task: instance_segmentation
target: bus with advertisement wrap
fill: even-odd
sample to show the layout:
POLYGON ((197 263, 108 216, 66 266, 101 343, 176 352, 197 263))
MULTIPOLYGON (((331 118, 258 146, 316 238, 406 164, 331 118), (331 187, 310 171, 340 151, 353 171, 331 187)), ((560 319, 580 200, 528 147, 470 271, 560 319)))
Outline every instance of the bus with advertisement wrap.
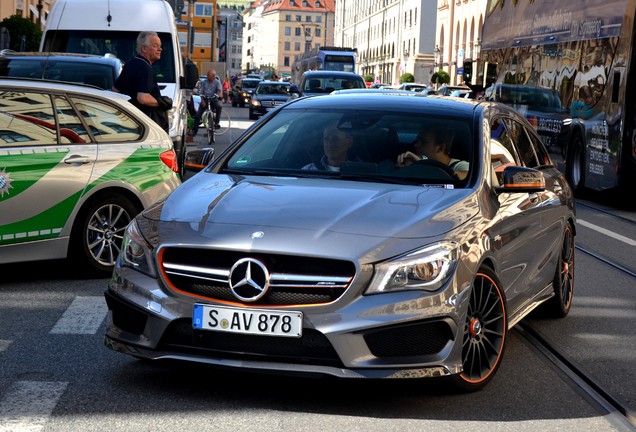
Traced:
POLYGON ((494 81, 485 91, 485 98, 510 104, 521 112, 535 127, 567 178, 575 192, 631 189, 636 183, 636 55, 635 38, 636 0, 520 0, 516 2, 501 0, 488 0, 486 15, 482 30, 482 46, 480 60, 494 81))

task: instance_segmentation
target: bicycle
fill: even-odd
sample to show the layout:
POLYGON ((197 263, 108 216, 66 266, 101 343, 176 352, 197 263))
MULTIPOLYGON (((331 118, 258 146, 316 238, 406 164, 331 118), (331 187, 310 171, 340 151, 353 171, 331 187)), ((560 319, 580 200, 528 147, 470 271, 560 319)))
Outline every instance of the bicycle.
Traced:
POLYGON ((206 108, 202 116, 202 122, 205 127, 207 134, 207 138, 208 146, 215 142, 215 135, 222 135, 229 130, 231 121, 229 116, 223 109, 221 112, 219 127, 215 129, 215 112, 212 108, 212 101, 220 99, 217 94, 212 96, 204 96, 206 104, 206 108))

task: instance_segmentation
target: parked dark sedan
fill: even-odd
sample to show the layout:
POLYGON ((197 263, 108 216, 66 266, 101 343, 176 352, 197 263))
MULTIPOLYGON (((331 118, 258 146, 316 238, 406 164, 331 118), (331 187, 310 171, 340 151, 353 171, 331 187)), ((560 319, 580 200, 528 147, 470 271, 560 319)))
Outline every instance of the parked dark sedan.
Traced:
POLYGON ((262 81, 259 84, 253 94, 249 104, 249 119, 254 120, 286 102, 291 98, 290 91, 290 85, 288 82, 268 81, 262 81))
POLYGON ((106 329, 106 347, 143 359, 174 359, 256 371, 329 375, 344 378, 439 378, 465 391, 479 390, 492 379, 501 363, 510 329, 539 305, 555 317, 567 316, 573 299, 575 211, 571 190, 529 123, 512 109, 494 102, 431 96, 422 97, 361 92, 294 99, 264 117, 209 165, 178 188, 167 200, 138 216, 128 227, 118 264, 105 295, 110 311, 106 329), (395 164, 408 151, 417 155, 411 163, 395 164), (460 178, 453 160, 462 161, 468 173, 460 178), (434 157, 444 147, 446 157, 434 157), (432 131, 439 139, 426 138, 432 131))

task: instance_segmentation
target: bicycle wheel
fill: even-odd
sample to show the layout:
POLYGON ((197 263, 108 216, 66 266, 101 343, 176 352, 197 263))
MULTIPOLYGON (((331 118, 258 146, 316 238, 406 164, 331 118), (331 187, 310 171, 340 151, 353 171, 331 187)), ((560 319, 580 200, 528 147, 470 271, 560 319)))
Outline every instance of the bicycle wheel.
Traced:
POLYGON ((228 113, 224 110, 222 110, 221 113, 220 120, 219 125, 220 123, 220 128, 216 129, 215 133, 218 135, 221 135, 225 133, 230 129, 231 125, 231 121, 228 113))
POLYGON ((207 143, 208 145, 212 145, 215 141, 214 133, 215 135, 214 127, 214 123, 210 112, 206 110, 203 115, 203 117, 204 121, 203 121, 206 131, 207 143))

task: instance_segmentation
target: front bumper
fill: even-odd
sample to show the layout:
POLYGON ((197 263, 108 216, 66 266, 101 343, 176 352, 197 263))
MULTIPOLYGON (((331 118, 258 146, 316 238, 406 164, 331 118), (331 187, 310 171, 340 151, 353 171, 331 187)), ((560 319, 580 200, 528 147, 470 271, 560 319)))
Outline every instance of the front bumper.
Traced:
MULTIPOLYGON (((282 374, 327 375, 344 378, 417 378, 445 376, 461 372, 461 336, 463 319, 466 301, 446 301, 449 292, 424 295, 420 292, 404 292, 360 297, 341 308, 331 305, 315 308, 292 308, 304 310, 302 338, 288 338, 233 334, 192 329, 193 303, 203 301, 173 293, 158 286, 158 281, 128 269, 117 269, 105 295, 109 310, 104 344, 109 348, 138 358, 157 360, 172 359, 259 371, 275 371, 282 374)), ((457 300, 466 295, 462 293, 453 297, 457 300)))

